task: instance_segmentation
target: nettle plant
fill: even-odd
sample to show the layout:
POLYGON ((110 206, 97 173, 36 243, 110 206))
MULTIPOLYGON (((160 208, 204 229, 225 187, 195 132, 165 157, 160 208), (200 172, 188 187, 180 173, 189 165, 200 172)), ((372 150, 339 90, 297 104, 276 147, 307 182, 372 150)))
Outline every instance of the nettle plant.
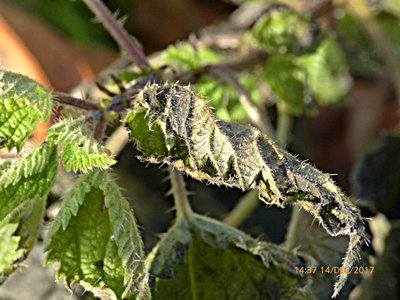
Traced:
MULTIPOLYGON (((5 71, 0 72, 0 144, 2 148, 20 151, 40 120, 48 120, 54 108, 61 112, 66 105, 70 109, 49 127, 45 141, 26 154, 10 160, 2 160, 0 166, 0 269, 2 282, 22 263, 35 243, 41 229, 46 208, 46 199, 60 171, 76 173, 75 185, 64 194, 61 207, 46 237, 47 264, 58 263, 56 279, 62 279, 68 288, 77 283, 103 299, 288 299, 313 298, 310 276, 295 271, 295 267, 319 265, 311 256, 287 250, 283 247, 255 239, 222 222, 194 213, 190 207, 182 173, 199 180, 215 184, 236 187, 245 191, 257 189, 259 199, 269 205, 297 204, 313 216, 331 236, 349 236, 349 244, 342 263, 346 267, 352 266, 359 256, 360 247, 365 239, 363 223, 359 210, 342 192, 328 175, 285 151, 272 140, 273 135, 283 144, 287 136, 289 118, 315 111, 312 98, 322 104, 338 102, 348 92, 351 82, 344 55, 334 36, 327 30, 314 31, 317 21, 286 6, 271 7, 244 28, 232 32, 237 46, 221 49, 217 43, 208 45, 200 39, 171 46, 161 53, 156 65, 148 61, 137 46, 100 2, 90 0, 86 2, 139 68, 117 71, 107 86, 98 85, 108 96, 108 100, 100 103, 47 90, 35 81, 21 75, 5 71), (117 161, 103 145, 105 130, 112 120, 120 120, 140 154, 139 158, 142 162, 168 165, 176 212, 176 221, 149 254, 144 253, 140 234, 134 216, 134 210, 124 198, 109 169, 117 161), (272 99, 279 118, 275 135, 265 109, 265 98, 272 99), (244 125, 250 121, 256 126, 244 125)), ((335 283, 333 296, 337 296, 346 281, 347 273, 341 273, 335 283)), ((215 41, 222 37, 216 34, 215 41)))

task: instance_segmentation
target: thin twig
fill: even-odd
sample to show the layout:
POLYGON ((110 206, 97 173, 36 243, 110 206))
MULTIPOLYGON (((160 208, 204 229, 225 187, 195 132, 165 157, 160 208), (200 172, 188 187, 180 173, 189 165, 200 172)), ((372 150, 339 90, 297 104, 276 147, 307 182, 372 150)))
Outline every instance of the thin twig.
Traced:
POLYGON ((224 218, 223 222, 230 226, 237 227, 241 225, 257 207, 259 203, 258 194, 256 190, 251 190, 244 195, 239 201, 232 211, 224 218))
POLYGON ((250 94, 240 83, 236 78, 234 74, 227 66, 221 65, 209 65, 205 67, 205 70, 211 73, 215 73, 223 78, 235 87, 242 96, 238 98, 246 110, 250 118, 258 127, 272 138, 274 137, 274 131, 265 111, 262 107, 256 104, 252 99, 250 94))
POLYGON ((88 110, 98 110, 100 109, 99 104, 85 100, 69 96, 69 95, 63 93, 57 92, 53 92, 54 98, 53 96, 54 101, 64 104, 70 105, 76 107, 88 110))
POLYGON ((151 68, 149 63, 141 50, 124 28, 120 25, 112 14, 108 9, 102 2, 101 0, 82 0, 92 11, 101 22, 106 29, 123 50, 124 49, 127 53, 132 59, 139 67, 144 67, 151 68))

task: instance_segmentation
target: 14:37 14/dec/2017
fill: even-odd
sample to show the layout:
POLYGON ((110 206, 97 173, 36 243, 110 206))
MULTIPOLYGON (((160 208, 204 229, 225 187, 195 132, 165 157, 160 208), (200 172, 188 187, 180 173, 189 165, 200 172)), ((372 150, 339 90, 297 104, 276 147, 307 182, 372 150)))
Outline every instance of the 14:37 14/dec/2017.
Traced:
POLYGON ((300 267, 295 267, 294 269, 297 274, 301 273, 304 274, 314 274, 318 272, 329 274, 340 274, 344 273, 349 274, 369 274, 373 272, 374 270, 374 266, 354 266, 350 267, 340 266, 342 267, 336 266, 331 266, 333 267, 325 266, 327 267, 321 266, 320 267, 314 266, 309 266, 305 267, 304 266, 300 267))

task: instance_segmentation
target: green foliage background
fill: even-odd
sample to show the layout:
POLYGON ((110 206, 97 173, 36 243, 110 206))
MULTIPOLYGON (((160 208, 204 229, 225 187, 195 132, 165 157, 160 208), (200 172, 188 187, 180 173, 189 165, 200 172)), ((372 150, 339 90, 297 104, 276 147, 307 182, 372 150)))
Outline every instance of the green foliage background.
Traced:
MULTIPOLYGON (((49 196, 53 197, 52 187, 60 169, 76 174, 77 181, 69 192, 63 193, 61 208, 46 239, 47 263, 58 262, 57 279, 62 279, 69 289, 77 282, 98 297, 138 299, 255 299, 273 298, 286 299, 323 299, 331 295, 334 277, 323 274, 311 276, 294 272, 295 266, 339 265, 346 250, 344 239, 334 239, 313 225, 308 216, 294 213, 283 248, 255 239, 226 224, 194 213, 184 218, 179 215, 168 231, 168 224, 154 226, 154 232, 167 231, 154 246, 147 242, 149 234, 138 230, 132 207, 139 218, 139 224, 154 224, 161 221, 165 206, 164 187, 152 177, 135 165, 133 174, 126 175, 123 164, 131 168, 132 151, 117 158, 111 156, 103 145, 104 141, 93 138, 95 123, 78 112, 56 120, 48 130, 46 141, 33 150, 25 150, 24 146, 38 121, 49 119, 55 100, 53 94, 31 79, 13 73, 0 71, 0 147, 9 150, 26 151, 15 159, 0 161, 0 282, 4 281, 26 258, 40 235, 49 196), (115 181, 107 169, 118 162, 113 170, 129 181, 130 206, 115 181), (162 199, 152 207, 145 202, 153 198, 162 199), (291 228, 297 227, 297 236, 290 239, 291 228), (292 252, 297 246, 306 253, 292 252), (306 235, 310 227, 314 230, 312 235, 306 235)), ((237 47, 223 48, 202 42, 202 37, 170 45, 160 52, 152 66, 161 80, 187 84, 205 99, 217 118, 224 121, 258 125, 243 98, 268 115, 271 127, 286 134, 277 136, 281 144, 288 143, 290 123, 317 115, 320 111, 353 105, 349 94, 358 79, 368 77, 385 81, 396 91, 395 82, 389 73, 387 63, 372 37, 364 30, 365 24, 347 7, 334 2, 334 27, 323 16, 315 18, 311 11, 291 8, 296 3, 272 1, 231 1, 237 4, 263 2, 267 8, 247 26, 229 28, 238 38, 237 47), (253 51, 264 54, 265 59, 242 66, 238 63, 250 56, 253 51), (228 68, 214 72, 220 65, 228 68)), ((57 0, 50 4, 42 1, 11 1, 41 16, 78 43, 94 46, 114 46, 101 26, 88 22, 91 15, 81 2, 57 0)), ((150 131, 147 123, 151 116, 145 108, 137 108, 126 117, 126 111, 133 108, 129 95, 123 102, 127 110, 114 112, 119 120, 124 119, 136 140, 137 154, 148 154, 146 160, 171 163, 175 153, 186 155, 184 145, 165 134, 165 124, 158 120, 150 131)), ((381 196, 382 183, 375 178, 388 162, 378 160, 377 164, 357 176, 363 214, 384 214, 391 223, 387 241, 390 246, 377 261, 378 266, 398 250, 391 241, 398 235, 397 219, 385 205, 385 199, 399 199, 391 196, 381 196)), ((368 9, 398 62, 400 58, 400 6, 393 0, 374 2, 368 9)), ((226 199, 222 205, 214 199, 241 197, 231 190, 224 192, 208 189, 190 182, 190 187, 205 195, 196 196, 194 207, 201 212, 218 211, 219 204, 225 208, 214 214, 219 218, 228 213, 226 199)), ((359 285, 363 295, 372 299, 382 294, 368 289, 368 280, 360 284, 361 276, 352 276, 339 297, 348 298, 354 286, 359 285)), ((128 86, 149 75, 148 71, 129 68, 118 70, 117 76, 128 86)), ((366 158, 374 161, 380 157, 397 157, 390 150, 397 145, 387 143, 366 158)), ((399 278, 398 265, 393 259, 393 266, 385 269, 392 277, 399 278)), ((271 227, 286 226, 281 220, 274 223, 273 218, 265 222, 271 227)), ((360 264, 368 267, 367 252, 362 251, 360 264)), ((396 297, 396 292, 387 288, 384 293, 387 298, 396 297)), ((317 216, 323 212, 308 206, 303 206, 317 216)), ((118 91, 115 82, 108 81, 106 86, 118 91)), ((117 126, 110 121, 107 133, 111 133, 117 126)), ((176 187, 171 188, 176 202, 179 194, 176 187)), ((108 106, 99 114, 110 117, 108 106)), ((398 175, 392 172, 391 181, 398 183, 398 175)), ((398 124, 394 133, 394 139, 398 138, 398 124)), ((102 99, 103 106, 112 101, 102 99)), ((190 156, 183 164, 189 165, 190 156)), ((195 178, 204 179, 193 172, 195 178)), ((391 191, 393 185, 384 186, 391 191)))

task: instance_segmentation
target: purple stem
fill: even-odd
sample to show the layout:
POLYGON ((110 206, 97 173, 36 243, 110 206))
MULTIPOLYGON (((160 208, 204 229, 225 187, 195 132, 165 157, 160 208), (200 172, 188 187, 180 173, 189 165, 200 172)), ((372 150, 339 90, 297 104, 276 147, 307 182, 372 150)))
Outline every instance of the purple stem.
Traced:
POLYGON ((57 92, 54 92, 54 100, 60 103, 69 105, 88 110, 98 110, 100 106, 96 103, 84 100, 78 98, 72 97, 66 94, 57 92))
POLYGON ((95 128, 94 134, 94 138, 99 142, 101 143, 105 133, 106 128, 109 122, 103 119, 97 123, 97 124, 95 128))
POLYGON ((114 39, 118 43, 120 47, 124 49, 136 64, 140 67, 145 67, 152 68, 141 50, 127 32, 117 21, 107 7, 103 4, 101 0, 82 0, 92 11, 101 22, 106 29, 114 39))

